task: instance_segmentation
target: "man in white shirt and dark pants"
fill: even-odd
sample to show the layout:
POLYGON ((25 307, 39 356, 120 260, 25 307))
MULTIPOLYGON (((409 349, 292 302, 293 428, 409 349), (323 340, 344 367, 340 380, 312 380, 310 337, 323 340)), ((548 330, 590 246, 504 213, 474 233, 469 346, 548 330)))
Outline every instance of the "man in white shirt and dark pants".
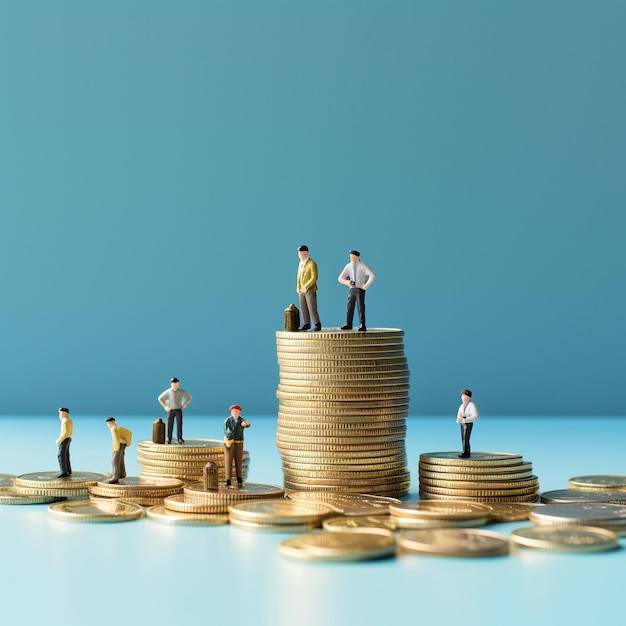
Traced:
POLYGON ((346 323, 340 330, 351 330, 353 326, 353 322, 355 303, 358 307, 359 321, 359 331, 366 331, 365 306, 365 292, 371 285, 376 277, 375 272, 367 265, 360 260, 360 252, 353 250, 349 251, 350 261, 344 268, 338 278, 339 282, 351 288, 348 297, 346 323))
POLYGON ((460 393, 462 402, 458 410, 456 422, 461 425, 461 437, 463 449, 462 453, 458 455, 461 458, 470 458, 470 438, 473 426, 473 422, 478 419, 479 415, 476 405, 471 401, 472 393, 469 389, 462 389, 460 393))

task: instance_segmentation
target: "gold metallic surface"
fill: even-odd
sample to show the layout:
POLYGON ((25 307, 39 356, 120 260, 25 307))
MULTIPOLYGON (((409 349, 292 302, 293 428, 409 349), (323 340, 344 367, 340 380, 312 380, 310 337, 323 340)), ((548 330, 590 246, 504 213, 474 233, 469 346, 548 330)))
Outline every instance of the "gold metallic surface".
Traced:
POLYGON ((90 523, 103 522, 119 522, 135 520, 143 517, 143 509, 140 505, 114 500, 82 500, 62 502, 49 505, 48 510, 50 515, 57 519, 70 522, 86 522, 90 523))
POLYGON ((458 528, 440 528, 436 529, 402 530, 397 541, 399 546, 405 551, 444 556, 459 557, 480 557, 497 556, 507 554, 509 550, 509 543, 507 538, 501 534, 485 530, 458 528))
POLYGON ((224 525, 229 523, 229 515, 222 513, 183 513, 171 510, 162 505, 152 506, 146 510, 146 517, 150 520, 165 524, 174 525, 184 525, 211 526, 224 525))
POLYGON ((601 528, 582 526, 564 526, 533 526, 514 530, 510 537, 511 542, 516 545, 530 548, 553 551, 583 553, 613 550, 620 546, 615 532, 601 528))
POLYGON ((320 527, 324 519, 335 514, 334 509, 326 504, 315 502, 299 502, 283 498, 274 500, 258 501, 248 501, 232 504, 229 508, 229 514, 231 518, 255 523, 272 524, 312 524, 320 527))
POLYGON ((583 491, 585 490, 564 489, 562 490, 554 490, 541 493, 541 502, 546 504, 580 502, 594 502, 626 505, 626 491, 609 490, 601 489, 591 490, 583 491))
POLYGON ((626 489, 626 475, 589 475, 570 478, 567 485, 572 489, 589 490, 607 490, 626 489))
POLYGON ((468 502, 428 501, 418 500, 420 501, 409 501, 389 505, 389 513, 398 517, 406 517, 414 519, 435 520, 469 520, 487 517, 491 514, 492 508, 485 504, 468 502))
POLYGON ((70 477, 64 478, 58 478, 57 472, 38 472, 26 474, 15 477, 14 481, 14 485, 19 487, 38 488, 42 488, 47 489, 51 488, 76 489, 83 489, 92 484, 105 479, 107 475, 99 473, 80 471, 74 471, 70 477))

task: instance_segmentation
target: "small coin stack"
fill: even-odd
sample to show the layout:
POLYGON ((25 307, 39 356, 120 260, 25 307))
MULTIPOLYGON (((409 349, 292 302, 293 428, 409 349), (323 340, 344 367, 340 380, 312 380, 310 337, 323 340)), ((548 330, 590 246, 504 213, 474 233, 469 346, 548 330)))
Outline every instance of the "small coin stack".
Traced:
POLYGON ((64 478, 59 478, 56 472, 42 472, 26 474, 18 476, 13 479, 13 486, 10 492, 3 493, 3 503, 28 504, 49 503, 61 500, 87 500, 89 487, 106 478, 105 474, 92 472, 74 471, 71 476, 64 478))
POLYGON ((229 512, 230 524, 235 527, 254 531, 292 533, 308 532, 320 527, 325 519, 335 514, 334 508, 326 504, 313 502, 298 502, 282 498, 264 501, 256 500, 237 503, 229 506, 229 512))
POLYGON ((365 332, 326 329, 320 332, 276 332, 280 382, 276 393, 279 400, 277 445, 282 461, 285 487, 289 489, 374 494, 398 497, 408 494, 410 481, 405 446, 406 422, 409 404, 409 372, 403 346, 403 331, 399 329, 371 329, 365 332))
MULTIPOLYGON (((218 469, 218 480, 225 481, 224 445, 222 441, 210 439, 189 439, 183 445, 171 444, 158 444, 151 441, 139 441, 138 446, 138 463, 140 470, 140 476, 148 478, 175 478, 187 483, 202 481, 204 468, 208 462, 214 463, 218 469)), ((250 459, 248 451, 243 452, 243 480, 247 478, 250 459)))
POLYGON ((164 509, 157 509, 148 512, 148 518, 158 521, 169 523, 215 524, 228 522, 229 506, 246 500, 266 500, 284 498, 285 490, 281 486, 259 483, 246 483, 241 487, 228 487, 221 485, 214 491, 204 489, 204 483, 199 482, 189 484, 184 487, 183 493, 166 497, 163 502, 164 509))
POLYGON ((473 452, 469 458, 459 458, 458 452, 434 452, 421 454, 419 464, 419 494, 422 499, 453 500, 461 500, 479 502, 536 502, 538 497, 539 481, 532 473, 532 464, 524 461, 521 455, 510 453, 473 452))
POLYGON ((126 477, 123 484, 112 484, 104 482, 99 482, 89 487, 89 495, 99 501, 105 498, 119 500, 144 506, 161 505, 167 496, 182 493, 183 481, 176 479, 149 478, 143 477, 126 477))
POLYGON ((143 517, 143 508, 138 504, 108 499, 101 500, 80 500, 68 502, 61 502, 50 504, 48 510, 51 517, 66 522, 96 523, 132 521, 143 517))

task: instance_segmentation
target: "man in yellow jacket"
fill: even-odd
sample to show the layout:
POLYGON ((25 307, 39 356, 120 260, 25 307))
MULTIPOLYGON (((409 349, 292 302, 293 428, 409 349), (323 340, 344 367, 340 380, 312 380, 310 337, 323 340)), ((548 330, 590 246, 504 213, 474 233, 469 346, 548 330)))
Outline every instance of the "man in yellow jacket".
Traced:
POLYGON ((298 268, 297 279, 297 291, 299 295, 299 302, 303 317, 303 326, 298 330, 303 331, 307 331, 311 329, 311 317, 314 324, 314 331, 320 331, 322 327, 317 309, 317 288, 318 270, 317 265, 315 261, 309 257, 309 251, 307 245, 301 245, 298 249, 298 254, 300 261, 298 268))
POLYGON ((60 435, 56 442, 58 446, 58 459, 60 470, 57 478, 66 478, 71 476, 72 472, 71 467, 69 450, 73 431, 73 423, 69 416, 69 409, 65 407, 58 408, 59 419, 61 420, 61 430, 60 435))
POLYGON ((126 446, 130 446, 132 438, 132 432, 125 428, 117 425, 114 417, 110 417, 105 420, 110 430, 112 438, 112 476, 108 483, 113 484, 119 484, 121 479, 126 478, 126 471, 124 459, 126 446))

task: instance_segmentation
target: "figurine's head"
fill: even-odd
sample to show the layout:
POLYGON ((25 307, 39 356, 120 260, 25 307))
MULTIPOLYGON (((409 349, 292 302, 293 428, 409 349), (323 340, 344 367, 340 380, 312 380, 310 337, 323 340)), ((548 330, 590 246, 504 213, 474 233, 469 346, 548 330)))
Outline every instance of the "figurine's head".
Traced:
POLYGON ((308 246, 304 245, 300 245, 298 249, 298 255, 301 260, 305 260, 308 256, 309 254, 308 249, 309 251, 308 246))
POLYGON ((108 427, 111 428, 115 426, 116 424, 115 418, 113 417, 108 417, 105 421, 108 427))
POLYGON ((58 409, 59 420, 60 419, 67 419, 69 416, 69 409, 64 407, 62 407, 58 409))
POLYGON ((175 391, 178 390, 180 382, 178 378, 174 377, 170 380, 171 385, 171 389, 175 391))
POLYGON ((229 410, 232 416, 237 419, 240 416, 242 409, 241 405, 234 404, 229 407, 229 410))
POLYGON ((350 250, 349 253, 351 262, 354 264, 358 263, 360 260, 360 252, 356 250, 350 250))
POLYGON ((472 392, 470 390, 466 389, 462 389, 460 393, 461 393, 461 396, 464 403, 469 401, 470 400, 472 396, 472 392))

